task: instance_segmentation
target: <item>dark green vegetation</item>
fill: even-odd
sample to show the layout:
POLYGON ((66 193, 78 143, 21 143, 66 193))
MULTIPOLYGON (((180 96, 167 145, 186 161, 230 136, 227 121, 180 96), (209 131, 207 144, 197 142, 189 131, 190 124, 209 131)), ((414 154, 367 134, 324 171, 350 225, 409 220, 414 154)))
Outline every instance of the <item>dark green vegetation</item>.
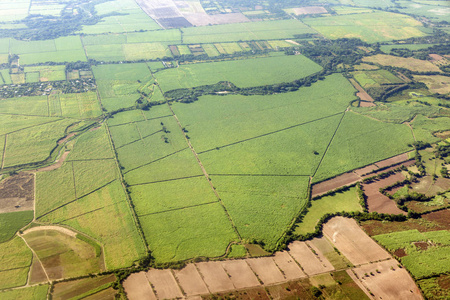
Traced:
MULTIPOLYGON (((76 297, 113 295, 127 273, 150 266, 181 265, 184 260, 235 257, 269 253, 284 248, 287 239, 309 237, 320 232, 321 222, 334 213, 389 221, 414 217, 448 206, 448 141, 450 125, 448 42, 448 8, 440 1, 404 1, 324 0, 317 14, 309 6, 318 6, 317 1, 244 0, 190 1, 171 16, 147 13, 133 0, 64 1, 21 1, 0 3, 0 174, 17 178, 19 170, 35 174, 34 211, 15 212, 19 206, 7 192, 0 200, 0 242, 1 254, 0 289, 47 281, 28 247, 33 248, 46 269, 59 268, 57 273, 49 272, 48 279, 75 277, 103 271, 117 271, 118 277, 97 277, 53 285, 50 294, 54 297, 80 290, 76 297), (415 149, 419 162, 408 170, 415 178, 389 196, 410 215, 399 217, 369 214, 359 188, 352 187, 311 200, 311 186, 341 174, 415 149), (27 227, 47 226, 61 227, 64 233, 45 229, 25 233, 26 245, 20 236, 27 227), (356 82, 374 99, 359 99, 351 82, 356 82)), ((431 290, 440 284, 438 279, 428 277, 445 273, 446 264, 431 264, 435 257, 446 258, 445 233, 438 237, 418 232, 412 241, 432 240, 426 252, 410 246, 402 263, 431 290), (425 256, 431 268, 416 265, 425 256)), ((0 298, 42 298, 49 286, 43 284, 0 294, 0 298)), ((336 283, 316 292, 332 296, 351 289, 348 275, 336 273, 336 283)))

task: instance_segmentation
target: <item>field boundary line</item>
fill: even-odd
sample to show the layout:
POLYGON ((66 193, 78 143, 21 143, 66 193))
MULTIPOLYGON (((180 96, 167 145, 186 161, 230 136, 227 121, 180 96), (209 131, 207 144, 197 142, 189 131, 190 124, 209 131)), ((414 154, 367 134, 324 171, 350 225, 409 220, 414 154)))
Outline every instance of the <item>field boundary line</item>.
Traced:
MULTIPOLYGON (((24 242, 28 248, 29 248, 33 255, 37 260, 40 264, 45 275, 47 279, 47 282, 50 282, 50 280, 47 272, 42 262, 39 258, 35 251, 30 246, 26 240, 23 236, 24 235, 19 234, 18 235, 24 242)), ((29 267, 31 271, 32 264, 32 262, 29 267)), ((27 279, 27 284, 28 282, 28 277, 27 279)))
POLYGON ((137 186, 152 184, 154 184, 158 183, 174 181, 188 179, 196 178, 204 176, 203 174, 198 174, 200 175, 195 175, 184 177, 169 179, 162 180, 150 182, 139 183, 135 184, 129 184, 130 187, 137 186))
POLYGON ((147 117, 145 120, 140 120, 124 123, 112 125, 109 125, 109 127, 116 127, 125 125, 134 123, 150 121, 151 120, 161 119, 163 118, 172 117, 172 115, 164 115, 166 116, 162 116, 148 119, 147 117))
POLYGON ((9 271, 22 269, 29 268, 31 267, 29 266, 22 266, 24 267, 19 267, 7 269, 2 269, 1 268, 0 273, 2 272, 6 272, 9 271))
POLYGON ((183 135, 188 146, 195 157, 201 169, 213 192, 216 196, 218 201, 217 201, 222 207, 229 221, 231 226, 235 232, 239 240, 242 241, 242 238, 226 207, 223 202, 213 184, 210 178, 197 153, 187 137, 186 133, 184 132, 183 127, 181 123, 174 112, 169 102, 166 102, 176 121, 180 130, 183 135))
POLYGON ((6 132, 5 137, 4 145, 2 153, 2 158, 0 170, 2 170, 4 167, 5 158, 6 152, 7 140, 8 132, 7 134, 6 132))
POLYGON ((193 208, 201 206, 213 204, 217 204, 217 201, 213 201, 211 202, 203 203, 194 205, 177 208, 161 211, 157 212, 142 214, 143 215, 138 215, 138 217, 145 217, 147 216, 159 214, 171 212, 186 209, 193 208))
POLYGON ((342 115, 341 119, 339 122, 336 129, 333 134, 318 164, 316 169, 312 175, 311 177, 314 177, 316 174, 321 165, 321 164, 327 153, 333 141, 336 134, 337 133, 344 118, 348 109, 342 113, 342 115))
POLYGON ((117 180, 117 178, 116 178, 111 181, 79 197, 75 199, 69 201, 47 212, 37 217, 36 220, 40 219, 45 216, 58 210, 65 206, 82 199, 89 195, 94 193, 104 188, 113 182, 117 180))
POLYGON ((242 140, 213 148, 199 152, 198 154, 202 154, 205 153, 219 149, 235 145, 241 143, 267 136, 298 127, 304 125, 329 118, 342 114, 342 112, 341 112, 323 117, 309 121, 293 125, 274 131, 266 133, 242 140))
POLYGON ((145 147, 144 139, 145 139, 154 135, 158 133, 158 132, 162 132, 162 130, 157 131, 145 136, 142 136, 140 132, 140 131, 136 125, 136 128, 139 134, 140 138, 131 142, 124 144, 118 147, 116 147, 116 150, 124 147, 130 145, 139 141, 142 141, 144 144, 145 147))
MULTIPOLYGON (((6 134, 10 134, 14 133, 31 128, 40 126, 48 124, 55 122, 64 120, 64 118, 58 118, 60 119, 50 121, 35 125, 33 125, 16 130, 6 133, 6 134)), ((0 113, 1 116, 3 114, 1 113, 0 113)), ((46 118, 47 117, 42 117, 44 118, 46 118)), ((39 116, 41 117, 43 116, 39 116)))
POLYGON ((263 176, 272 177, 308 177, 311 175, 301 174, 297 175, 293 174, 219 174, 211 173, 208 175, 213 176, 234 176, 238 177, 253 176, 258 176, 265 177, 263 176))
POLYGON ((117 204, 121 202, 116 202, 111 204, 92 210, 78 215, 59 221, 54 224, 60 224, 67 221, 78 218, 79 217, 95 212, 103 209, 107 207, 109 207, 117 204))
POLYGON ((189 147, 185 147, 187 148, 184 148, 169 154, 165 156, 149 162, 137 167, 131 169, 123 173, 125 174, 151 164, 164 159, 176 154, 185 150, 189 149, 189 147))
POLYGON ((96 159, 78 159, 70 160, 66 160, 66 162, 78 162, 93 161, 111 160, 114 160, 114 158, 100 158, 96 159))

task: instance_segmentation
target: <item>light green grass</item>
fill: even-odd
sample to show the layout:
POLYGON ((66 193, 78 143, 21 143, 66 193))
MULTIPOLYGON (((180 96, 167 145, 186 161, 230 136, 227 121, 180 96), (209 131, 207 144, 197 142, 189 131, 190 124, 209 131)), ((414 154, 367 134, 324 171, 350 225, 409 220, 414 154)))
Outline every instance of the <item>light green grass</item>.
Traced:
POLYGON ((116 64, 93 66, 93 70, 96 80, 115 80, 136 81, 145 78, 150 75, 150 71, 145 63, 135 63, 133 64, 116 64))
POLYGON ((446 117, 432 118, 428 118, 422 115, 418 115, 412 123, 412 127, 417 140, 432 143, 436 142, 440 140, 439 138, 434 136, 433 133, 440 131, 445 131, 450 129, 450 118, 446 117))
POLYGON ((403 153, 411 149, 408 145, 414 141, 411 131, 406 125, 389 124, 367 118, 348 111, 345 116, 313 180, 315 183, 334 176, 369 164, 387 158, 403 153))
POLYGON ((99 128, 92 131, 87 132, 78 138, 70 155, 67 160, 97 159, 113 158, 114 154, 111 148, 107 131, 105 124, 99 128))
POLYGON ((40 76, 38 72, 28 72, 30 73, 25 73, 25 79, 26 83, 34 83, 39 82, 40 78, 40 76))
POLYGON ((45 284, 43 285, 39 285, 26 288, 19 289, 6 291, 4 292, 0 292, 0 297, 5 300, 15 300, 20 299, 39 300, 47 298, 47 294, 49 286, 45 284))
POLYGON ((65 70, 65 66, 61 66, 57 65, 59 66, 39 66, 25 67, 24 70, 25 73, 34 72, 39 72, 39 77, 40 81, 57 81, 66 80, 65 70))
POLYGON ((221 43, 221 45, 227 54, 233 54, 237 52, 242 52, 242 48, 240 47, 238 43, 221 43))
POLYGON ((358 201, 360 201, 358 196, 356 187, 353 187, 348 190, 343 192, 339 192, 333 195, 324 197, 311 201, 311 207, 307 208, 307 212, 300 222, 296 224, 295 233, 298 234, 304 235, 308 233, 312 233, 315 231, 315 227, 322 216, 328 213, 344 212, 350 212, 363 211, 358 201))
POLYGON ((57 146, 57 140, 64 136, 64 130, 74 121, 70 120, 62 120, 60 121, 54 122, 26 129, 9 134, 6 146, 5 157, 5 167, 24 164, 33 162, 37 162, 45 160, 50 155, 50 151, 57 146))
POLYGON ((9 73, 9 69, 2 69, 4 70, 0 70, 1 75, 3 79, 4 84, 12 84, 12 82, 11 77, 9 73))
POLYGON ((296 56, 283 56, 230 61, 181 65, 179 68, 162 70, 155 74, 161 86, 162 90, 166 92, 172 90, 184 88, 189 88, 197 86, 214 84, 220 81, 229 81, 240 87, 263 86, 261 85, 273 84, 292 81, 312 74, 318 72, 322 69, 320 66, 303 56, 298 55, 296 56))
POLYGON ((306 19, 302 20, 308 25, 330 39, 347 38, 359 38, 369 43, 379 42, 400 39, 406 39, 412 37, 426 36, 420 29, 423 25, 409 16, 387 12, 376 12, 374 13, 365 13, 306 19))
POLYGON ((129 44, 123 45, 123 51, 126 60, 131 61, 142 60, 140 59, 149 60, 153 60, 165 57, 172 57, 171 53, 169 49, 165 44, 161 43, 139 43, 135 44, 129 44))
POLYGON ((123 51, 123 48, 121 44, 104 44, 106 45, 100 44, 102 45, 89 45, 85 46, 86 52, 89 59, 94 59, 100 61, 121 61, 125 60, 125 55, 123 51))
POLYGON ((155 31, 139 32, 131 33, 127 34, 127 44, 136 43, 149 43, 162 42, 174 44, 181 44, 181 33, 179 29, 169 29, 167 30, 159 30, 155 31))
POLYGON ((187 44, 222 42, 228 42, 250 40, 260 40, 275 39, 292 38, 297 34, 314 33, 311 29, 299 21, 295 20, 282 20, 278 21, 256 22, 230 24, 199 27, 191 27, 182 29, 183 33, 183 42, 187 44))
POLYGON ((0 100, 0 110, 4 113, 15 114, 19 114, 17 115, 23 114, 39 116, 48 116, 48 109, 47 96, 33 96, 31 97, 9 98, 0 100))
POLYGON ((31 265, 32 253, 21 238, 17 237, 7 242, 0 243, 0 289, 2 289, 25 285, 27 281, 29 266, 31 265))
POLYGON ((380 47, 381 51, 386 52, 384 53, 388 54, 394 49, 403 49, 405 48, 413 51, 416 50, 420 50, 428 48, 433 46, 436 44, 395 44, 391 45, 381 45, 380 47))
POLYGON ((374 86, 379 86, 383 84, 402 83, 404 82, 402 80, 386 70, 378 70, 374 71, 357 71, 353 73, 354 77, 363 88, 366 88, 374 86))
POLYGON ((76 189, 77 197, 82 197, 103 186, 114 180, 118 177, 117 168, 115 161, 110 159, 111 160, 105 160, 79 161, 73 162, 73 168, 75 179, 75 185, 76 189))
POLYGON ((202 47, 206 53, 209 57, 214 57, 219 55, 219 53, 214 45, 215 44, 203 44, 202 47))
POLYGON ((49 118, 36 116, 31 116, 9 115, 0 115, 0 135, 11 132, 20 130, 26 128, 49 122, 51 120, 56 120, 53 118, 49 118))
POLYGON ((26 65, 43 63, 50 62, 70 62, 83 61, 87 61, 84 50, 82 49, 78 49, 74 50, 65 50, 50 52, 33 53, 23 54, 20 55, 20 61, 21 65, 26 65))
POLYGON ((211 176, 212 181, 233 221, 234 221, 241 236, 247 241, 255 240, 264 242, 266 250, 274 249, 278 240, 287 229, 306 202, 309 177, 250 176, 211 176))
POLYGON ((178 50, 181 56, 182 55, 187 55, 191 54, 191 52, 188 46, 186 45, 177 45, 178 50))
POLYGON ((62 113, 64 117, 80 118, 84 119, 97 117, 102 114, 99 101, 98 101, 96 92, 84 92, 86 93, 64 94, 59 95, 62 113))
POLYGON ((205 205, 163 213, 150 215, 140 218, 140 222, 152 253, 157 262, 177 261, 200 256, 211 257, 215 257, 224 255, 230 242, 237 240, 237 237, 222 207, 217 203, 205 205))
POLYGON ((4 242, 10 239, 18 230, 22 228, 33 220, 34 215, 33 211, 19 211, 21 212, 0 213, 0 225, 2 229, 0 233, 0 242, 4 242))

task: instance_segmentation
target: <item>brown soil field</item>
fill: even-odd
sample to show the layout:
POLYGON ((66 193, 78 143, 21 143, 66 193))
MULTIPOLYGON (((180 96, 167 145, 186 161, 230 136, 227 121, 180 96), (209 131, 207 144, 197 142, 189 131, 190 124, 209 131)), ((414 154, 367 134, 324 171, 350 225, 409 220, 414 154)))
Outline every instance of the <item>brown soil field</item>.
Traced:
POLYGON ((429 55, 432 59, 434 61, 438 61, 443 59, 445 58, 437 54, 429 54, 429 55))
POLYGON ((320 6, 309 6, 307 7, 293 8, 295 14, 297 15, 316 14, 320 14, 327 13, 327 11, 324 7, 320 6))
POLYGON ((5 179, 0 182, 0 213, 33 210, 34 208, 34 175, 29 173, 22 172, 12 176, 5 179))
POLYGON ((290 255, 299 263, 305 273, 310 276, 313 275, 332 271, 335 269, 332 265, 319 250, 315 251, 317 253, 313 253, 312 251, 305 242, 300 242, 296 241, 288 245, 290 255))
MULTIPOLYGON (((351 83, 359 92, 356 94, 361 100, 370 102, 374 102, 374 100, 354 79, 349 79, 349 80, 351 83)), ((373 104, 372 106, 374 106, 373 104)), ((364 107, 363 105, 362 107, 364 107)))
MULTIPOLYGON (((102 276, 72 281, 56 283, 53 290, 52 295, 52 299, 57 300, 65 300, 75 298, 80 295, 87 292, 92 290, 102 285, 114 282, 116 279, 114 275, 108 275, 106 276, 102 276)), ((101 299, 99 294, 96 299, 101 299)), ((107 297, 103 299, 108 299, 107 297)))
POLYGON ((71 151, 65 151, 58 160, 55 161, 55 163, 49 166, 45 167, 35 170, 35 172, 51 171, 56 169, 60 168, 66 159, 70 152, 71 151))
POLYGON ((450 77, 445 76, 433 75, 429 75, 425 76, 421 75, 413 75, 414 79, 421 82, 425 83, 429 90, 434 93, 445 94, 446 94, 450 93, 450 77))
POLYGON ((211 293, 218 293, 226 291, 235 290, 232 282, 223 268, 220 262, 203 262, 201 263, 197 263, 196 266, 197 268, 203 276, 204 281, 208 287, 211 293))
POLYGON ((410 167, 415 164, 415 160, 414 159, 401 163, 397 165, 394 165, 390 167, 383 169, 379 169, 374 171, 370 174, 362 176, 364 178, 370 177, 376 175, 383 173, 389 172, 389 171, 397 169, 402 166, 409 167, 410 167))
POLYGON ((97 293, 84 298, 82 299, 87 300, 112 300, 116 299, 117 290, 116 290, 111 287, 111 288, 106 289, 97 293))
POLYGON ((156 294, 159 299, 170 299, 174 298, 183 297, 182 291, 180 289, 170 269, 163 270, 151 269, 146 274, 149 282, 151 283, 155 290, 156 294))
POLYGON ((157 299, 150 285, 146 276, 145 272, 141 272, 139 273, 135 273, 130 275, 123 283, 124 288, 127 295, 128 299, 133 300, 147 299, 151 300, 155 300, 157 299))
POLYGON ((409 158, 408 153, 404 153, 387 159, 385 160, 380 161, 374 164, 380 168, 384 168, 392 165, 396 165, 402 162, 409 160, 409 158))
POLYGON ((357 182, 361 180, 359 176, 352 172, 348 172, 350 173, 345 173, 336 177, 319 183, 312 186, 312 198, 319 196, 329 191, 348 185, 350 185, 357 182))
POLYGON ((354 172, 359 176, 361 176, 372 173, 373 172, 379 168, 376 165, 372 164, 360 169, 355 170, 354 172))
POLYGON ((203 296, 198 300, 202 299, 209 300, 226 299, 247 300, 267 300, 271 299, 267 293, 266 289, 263 287, 257 287, 255 288, 247 289, 245 290, 235 291, 224 293, 220 293, 212 295, 207 295, 203 296))
POLYGON ((395 249, 394 254, 395 256, 400 258, 406 256, 407 256, 407 254, 403 248, 401 248, 396 250, 395 249))
POLYGON ((431 222, 438 225, 440 228, 435 230, 440 230, 444 229, 446 230, 450 230, 450 209, 446 209, 440 211, 429 213, 422 216, 422 218, 431 222))
POLYGON ((204 294, 208 294, 209 292, 194 264, 189 264, 181 270, 174 270, 175 276, 184 292, 185 292, 187 296, 190 296, 204 294))
POLYGON ((191 14, 186 14, 185 17, 189 22, 195 26, 217 25, 222 24, 241 23, 250 21, 246 16, 241 13, 216 14, 213 17, 205 13, 193 13, 191 14))
MULTIPOLYGON (((416 229, 421 232, 433 231, 442 230, 446 228, 434 222, 430 221, 425 218, 429 216, 429 214, 426 214, 420 219, 410 219, 406 221, 402 222, 387 222, 371 220, 361 222, 361 227, 366 231, 369 236, 372 236, 381 234, 385 234, 399 231, 403 231, 416 229)), ((435 213, 430 213, 431 214, 435 213)))
POLYGON ((246 262, 245 260, 230 260, 221 262, 222 266, 230 278, 232 282, 236 289, 255 287, 260 285, 260 283, 255 275, 252 270, 246 262))
POLYGON ((358 265, 390 258, 389 252, 387 252, 368 236, 358 225, 355 220, 342 217, 334 217, 323 226, 323 233, 346 258, 354 265, 358 265))
POLYGON ((403 268, 398 268, 398 262, 393 259, 389 259, 389 260, 362 266, 347 271, 350 276, 355 280, 356 275, 361 285, 370 291, 374 295, 373 298, 378 299, 406 299, 410 300, 419 299, 423 299, 420 291, 407 271, 403 268))
POLYGON ((423 72, 437 72, 441 73, 442 71, 436 66, 430 62, 413 58, 406 58, 388 55, 380 54, 376 55, 362 58, 363 62, 370 62, 382 65, 383 66, 390 66, 403 68, 408 69, 412 71, 423 72))
POLYGON ((29 284, 33 284, 37 283, 46 282, 47 278, 41 263, 39 261, 36 257, 37 256, 33 255, 32 265, 31 265, 29 278, 28 283, 29 284))
MULTIPOLYGON (((360 108, 361 107, 372 107, 376 106, 375 104, 371 102, 361 101, 359 103, 360 108)), ((360 94, 362 93, 357 93, 357 98, 358 96, 361 100, 362 98, 360 97, 364 96, 360 94)))
POLYGON ((432 176, 425 176, 421 178, 420 178, 418 182, 412 184, 411 187, 416 192, 425 194, 427 196, 433 196, 440 192, 442 192, 446 191, 450 189, 450 179, 446 178, 438 177, 434 182, 432 176))
POLYGON ((270 286, 266 288, 272 299, 318 299, 313 297, 310 291, 311 285, 308 279, 304 279, 299 281, 290 282, 279 285, 270 286))
POLYGON ((280 252, 276 252, 274 257, 273 258, 275 262, 279 268, 282 272, 284 276, 287 280, 293 280, 303 278, 307 276, 294 260, 289 254, 287 251, 282 251, 280 252))
POLYGON ((246 260, 252 269, 263 283, 263 284, 268 285, 278 283, 285 281, 285 279, 283 275, 271 257, 264 257, 260 258, 253 258, 246 260))
POLYGON ((443 204, 441 205, 427 205, 426 206, 427 202, 413 201, 408 202, 405 204, 408 209, 410 209, 415 212, 420 213, 424 213, 445 207, 450 207, 450 200, 448 199, 443 199, 443 204))
POLYGON ((413 243, 414 245, 417 249, 418 250, 427 250, 430 245, 426 242, 415 242, 413 243))
POLYGON ((367 197, 367 201, 369 212, 374 212, 392 214, 406 214, 405 212, 399 209, 396 205, 394 201, 379 192, 379 189, 393 184, 397 182, 406 179, 402 173, 396 173, 386 178, 377 180, 373 182, 367 184, 363 184, 362 188, 364 192, 367 197))

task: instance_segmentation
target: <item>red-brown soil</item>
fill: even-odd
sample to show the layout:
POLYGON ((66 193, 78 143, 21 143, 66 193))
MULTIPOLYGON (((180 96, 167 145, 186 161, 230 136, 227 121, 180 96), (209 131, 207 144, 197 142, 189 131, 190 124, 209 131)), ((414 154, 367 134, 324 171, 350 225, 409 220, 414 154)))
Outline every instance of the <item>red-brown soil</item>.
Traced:
POLYGON ((307 275, 315 275, 321 273, 332 271, 334 270, 334 268, 321 252, 317 251, 316 250, 314 254, 305 242, 300 242, 296 241, 288 245, 290 255, 299 263, 303 270, 307 275))
POLYGON ((272 299, 318 299, 311 295, 311 285, 308 279, 304 279, 302 280, 286 283, 279 285, 271 286, 267 287, 267 290, 270 295, 272 299))
POLYGON ((370 102, 374 102, 374 100, 354 79, 349 79, 349 80, 352 84, 359 92, 356 94, 361 100, 370 102))
POLYGON ((403 181, 405 178, 402 173, 396 173, 386 178, 381 179, 368 183, 362 185, 364 193, 367 197, 367 201, 369 212, 374 212, 392 214, 406 214, 404 211, 400 210, 392 200, 379 192, 379 189, 384 187, 389 186, 399 181, 403 181))
POLYGON ((163 270, 151 269, 146 274, 148 280, 152 285, 155 291, 158 298, 161 299, 166 299, 179 298, 184 297, 170 269, 163 270))
POLYGON ((405 161, 409 160, 408 154, 406 153, 404 153, 379 162, 378 162, 374 164, 380 168, 384 168, 389 166, 398 164, 405 161))
POLYGON ((187 296, 190 296, 204 294, 208 294, 209 292, 194 264, 189 264, 181 270, 174 270, 175 276, 184 292, 185 292, 187 296))
POLYGON ((432 59, 434 61, 439 61, 445 58, 440 55, 436 54, 429 54, 429 55, 432 59))
POLYGON ((403 248, 399 248, 401 249, 398 249, 394 251, 394 255, 400 258, 406 256, 407 256, 407 254, 403 248))
POLYGON ((203 277, 204 281, 208 287, 211 293, 218 293, 226 291, 234 290, 234 286, 232 282, 226 273, 222 266, 220 262, 202 262, 195 265, 203 277))
POLYGON ((441 288, 444 289, 449 289, 450 291, 450 275, 441 275, 438 279, 438 283, 441 288))
POLYGON ((345 173, 329 180, 324 181, 319 183, 312 186, 312 198, 319 196, 329 191, 348 185, 350 185, 357 182, 361 180, 359 176, 352 172, 348 172, 350 173, 345 173))
POLYGON ((111 287, 109 288, 94 294, 87 297, 83 298, 83 300, 112 300, 116 299, 117 290, 116 290, 111 287))
POLYGON ((245 260, 230 260, 221 262, 222 266, 230 278, 233 284, 236 289, 255 287, 260 285, 260 283, 255 275, 245 260))
POLYGON ((247 260, 247 261, 251 268, 256 274, 263 284, 268 285, 278 283, 285 281, 285 279, 283 275, 271 257, 263 257, 261 258, 252 258, 247 260))
POLYGON ((366 234, 358 225, 355 220, 342 217, 334 217, 323 225, 323 233, 344 256, 354 265, 358 265, 390 258, 390 255, 366 234))
POLYGON ((435 223, 425 219, 424 217, 429 215, 425 215, 420 219, 408 219, 407 221, 399 222, 387 222, 371 220, 361 222, 362 228, 371 236, 390 233, 400 231, 404 231, 411 230, 415 229, 421 232, 444 230, 445 228, 435 223))
POLYGON ((429 246, 430 245, 426 242, 415 242, 413 243, 415 247, 419 250, 427 250, 429 246))
POLYGON ((71 138, 76 135, 76 133, 72 133, 63 138, 59 140, 58 140, 57 144, 58 142, 58 145, 60 145, 64 143, 71 138))
POLYGON ((71 151, 65 151, 57 161, 53 164, 49 166, 45 167, 35 170, 36 172, 51 171, 57 169, 62 166, 62 165, 66 159, 70 152, 71 151))
POLYGON ((369 174, 377 170, 379 168, 376 165, 372 164, 362 168, 358 169, 354 171, 358 176, 362 176, 368 174, 369 174))
MULTIPOLYGON (((376 106, 373 102, 369 102, 361 100, 359 103, 359 107, 372 107, 376 106)), ((363 93, 358 92, 356 95, 361 99, 364 97, 365 97, 363 93)))
POLYGON ((435 230, 440 230, 444 229, 446 230, 450 230, 450 212, 449 208, 444 210, 438 211, 423 215, 422 218, 438 225, 440 228, 435 230))
POLYGON ((33 255, 33 258, 30 273, 29 282, 27 283, 32 284, 39 283, 48 281, 47 280, 47 278, 41 264, 37 259, 35 255, 33 255))
POLYGON ((137 299, 135 300, 144 299, 155 300, 157 299, 150 285, 146 276, 145 272, 136 273, 132 274, 124 281, 123 285, 127 295, 128 299, 132 300, 137 299))
POLYGON ((220 293, 212 295, 205 295, 201 297, 201 299, 210 300, 225 299, 248 300, 268 300, 270 299, 268 295, 266 290, 262 287, 255 287, 257 288, 252 288, 244 290, 230 292, 224 293, 220 293))
POLYGON ((29 173, 22 172, 18 174, 11 176, 0 182, 0 213, 20 211, 33 210, 34 208, 34 175, 29 173))
MULTIPOLYGON (((114 282, 116 279, 114 275, 109 275, 107 276, 95 277, 66 282, 56 283, 52 295, 52 299, 57 300, 64 300, 74 298, 82 294, 92 290, 102 285, 109 283, 114 282)), ((101 299, 99 294, 95 299, 101 299)), ((82 299, 87 299, 86 297, 82 299)), ((108 299, 107 297, 103 299, 108 299)))

